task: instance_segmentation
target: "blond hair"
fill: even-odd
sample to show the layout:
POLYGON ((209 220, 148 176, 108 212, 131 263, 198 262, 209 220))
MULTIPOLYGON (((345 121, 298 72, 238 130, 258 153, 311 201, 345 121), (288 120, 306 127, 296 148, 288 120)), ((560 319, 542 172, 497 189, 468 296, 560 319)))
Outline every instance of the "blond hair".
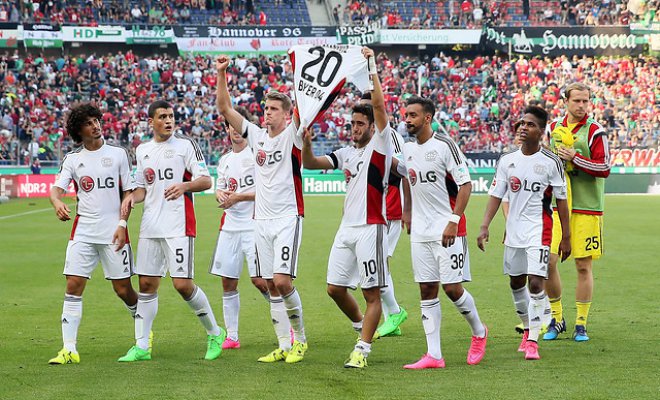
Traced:
POLYGON ((265 96, 266 101, 267 100, 276 101, 280 101, 285 112, 289 112, 291 110, 292 106, 292 102, 289 96, 286 95, 280 92, 272 90, 268 92, 265 96))
POLYGON ((579 82, 575 82, 570 84, 565 88, 564 92, 564 96, 567 101, 570 97, 570 93, 575 90, 580 91, 587 91, 589 92, 589 96, 591 96, 591 88, 587 85, 583 83, 579 82))

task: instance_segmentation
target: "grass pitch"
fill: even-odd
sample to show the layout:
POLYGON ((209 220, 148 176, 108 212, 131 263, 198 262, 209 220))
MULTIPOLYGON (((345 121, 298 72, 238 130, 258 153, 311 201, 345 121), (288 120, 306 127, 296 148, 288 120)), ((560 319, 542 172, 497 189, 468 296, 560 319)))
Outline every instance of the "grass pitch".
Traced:
MULTIPOLYGON (((658 231, 660 198, 643 196, 608 196, 605 223, 605 256, 595 264, 595 296, 589 321, 590 343, 574 343, 568 335, 540 345, 541 361, 528 362, 516 351, 520 338, 512 329, 517 322, 506 277, 501 274, 502 245, 497 242, 503 231, 502 218, 497 218, 491 230, 492 240, 485 254, 476 249, 476 237, 487 197, 474 195, 467 210, 473 282, 466 286, 474 296, 481 316, 490 329, 487 355, 479 366, 467 366, 465 359, 469 343, 469 328, 447 298, 443 296, 442 347, 447 366, 444 370, 404 371, 401 365, 418 359, 426 350, 419 314, 418 289, 411 276, 408 236, 403 234, 392 262, 397 299, 410 313, 400 338, 385 338, 375 342, 367 370, 346 370, 342 366, 356 339, 350 324, 325 293, 326 264, 331 244, 340 219, 343 197, 307 197, 303 239, 297 285, 304 305, 304 316, 310 347, 302 364, 258 364, 255 359, 277 347, 266 303, 244 275, 241 284, 240 350, 227 351, 215 362, 204 362, 205 331, 166 278, 161 286, 159 311, 155 324, 154 361, 122 365, 115 361, 133 344, 133 322, 99 268, 85 290, 83 318, 78 339, 81 365, 50 366, 46 363, 61 347, 60 318, 64 288, 62 269, 71 223, 58 222, 46 199, 13 200, 0 206, 0 273, 0 399, 151 399, 374 398, 521 399, 525 398, 634 399, 657 399, 660 392, 658 339, 658 231)), ((197 197, 196 282, 206 291, 222 326, 221 280, 206 273, 215 242, 220 214, 212 197, 197 197)), ((574 262, 561 265, 566 320, 572 325, 574 318, 574 262)), ((137 242, 139 213, 137 209, 130 223, 132 239, 137 242)))

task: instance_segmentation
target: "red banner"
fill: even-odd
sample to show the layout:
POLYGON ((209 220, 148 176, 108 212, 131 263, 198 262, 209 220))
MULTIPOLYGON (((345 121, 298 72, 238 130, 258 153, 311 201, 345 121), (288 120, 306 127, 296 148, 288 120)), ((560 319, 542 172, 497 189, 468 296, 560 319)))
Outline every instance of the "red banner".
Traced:
POLYGON ((611 150, 611 165, 614 166, 639 167, 660 167, 660 150, 652 149, 621 149, 619 150, 611 150))
MULTIPOLYGON (((49 197, 51 188, 55 185, 56 181, 57 175, 2 175, 0 178, 0 195, 5 195, 14 198, 22 198, 49 197)), ((72 183, 68 189, 67 195, 76 195, 72 183)))

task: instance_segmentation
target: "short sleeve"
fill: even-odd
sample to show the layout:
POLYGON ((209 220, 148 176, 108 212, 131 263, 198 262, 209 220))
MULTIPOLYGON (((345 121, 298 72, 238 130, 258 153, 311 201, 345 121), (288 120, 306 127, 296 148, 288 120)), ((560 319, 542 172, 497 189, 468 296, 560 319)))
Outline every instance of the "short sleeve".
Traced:
POLYGON ((254 149, 256 146, 256 144, 263 131, 263 129, 254 124, 250 122, 244 118, 242 125, 242 132, 243 136, 247 139, 249 146, 254 149))
POLYGON ((189 143, 188 150, 186 153, 186 169, 191 172, 192 176, 191 180, 194 180, 202 176, 210 176, 207 166, 204 159, 203 154, 197 143, 193 141, 186 141, 189 143))
POLYGON ((501 166, 501 162, 498 162, 495 175, 488 192, 489 195, 496 197, 500 199, 504 198, 508 191, 508 180, 501 166))
POLYGON ((227 184, 227 178, 225 173, 226 167, 226 156, 225 156, 223 157, 222 157, 217 168, 217 174, 216 189, 219 190, 226 190, 228 185, 227 184))
POLYGON ((553 193, 556 199, 563 200, 567 199, 567 184, 565 178, 563 164, 559 162, 549 170, 551 171, 549 178, 550 185, 553 189, 553 193))
POLYGON ((344 161, 346 150, 348 148, 340 148, 330 153, 325 156, 331 163, 333 165, 333 169, 343 169, 344 161))
POLYGON ((447 162, 446 167, 447 172, 452 175, 455 182, 458 186, 471 182, 471 178, 465 157, 455 143, 450 140, 445 141, 448 148, 447 162))
POLYGON ((130 160, 128 153, 124 148, 121 157, 120 169, 119 173, 121 178, 122 191, 129 191, 135 189, 136 185, 133 177, 131 173, 132 171, 130 160))
POLYGON ((56 186, 66 191, 68 190, 69 185, 73 179, 73 171, 71 165, 71 157, 66 156, 62 162, 58 176, 55 186, 56 186))
POLYGON ((142 164, 141 149, 140 147, 144 145, 139 145, 136 151, 136 157, 137 161, 135 174, 134 178, 135 188, 145 188, 144 174, 143 173, 144 167, 142 164))

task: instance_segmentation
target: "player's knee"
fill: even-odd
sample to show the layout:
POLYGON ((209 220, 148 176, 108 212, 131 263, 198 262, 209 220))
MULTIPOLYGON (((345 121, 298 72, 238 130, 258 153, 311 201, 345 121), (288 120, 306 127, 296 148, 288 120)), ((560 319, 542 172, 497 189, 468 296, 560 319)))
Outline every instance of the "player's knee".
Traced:
POLYGON ((443 285, 443 289, 445 293, 449 299, 455 302, 456 301, 463 295, 464 290, 461 284, 450 284, 446 285, 443 285))
POLYGON ((541 279, 530 279, 529 282, 529 292, 533 294, 539 293, 544 290, 544 285, 542 279, 541 281, 542 277, 541 279))
POLYGON ((526 275, 522 275, 520 276, 510 276, 510 288, 513 290, 517 290, 523 288, 527 283, 527 279, 526 275))
POLYGON ((347 292, 346 288, 333 285, 328 285, 327 288, 327 293, 330 297, 334 299, 342 297, 347 292))
POLYGON ((592 267, 591 258, 586 258, 588 259, 576 259, 576 269, 578 274, 582 275, 586 275, 591 273, 592 267))
POLYGON ((128 282, 114 282, 113 284, 113 288, 117 296, 123 299, 127 298, 133 290, 129 280, 128 282))
POLYGON ((283 296, 293 291, 293 286, 291 282, 287 280, 282 279, 280 280, 276 280, 275 282, 275 286, 278 292, 283 296))
POLYGON ((437 297, 438 289, 438 284, 420 284, 420 296, 422 300, 430 300, 437 297))
POLYGON ((194 290, 194 285, 191 279, 173 279, 172 281, 175 289, 185 299, 189 299, 192 294, 194 290))
POLYGON ((265 280, 261 278, 251 278, 252 283, 259 291, 263 293, 268 292, 268 287, 265 280))

